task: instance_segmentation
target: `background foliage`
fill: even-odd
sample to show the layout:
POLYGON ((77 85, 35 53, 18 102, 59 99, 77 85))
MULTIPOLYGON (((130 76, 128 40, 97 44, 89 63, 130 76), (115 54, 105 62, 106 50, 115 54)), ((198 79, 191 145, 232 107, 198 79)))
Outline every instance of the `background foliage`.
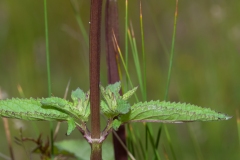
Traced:
MULTIPOLYGON (((206 0, 196 1, 186 0, 179 2, 176 42, 172 76, 169 94, 169 100, 187 102, 224 112, 234 116, 230 121, 183 124, 168 124, 171 138, 178 159, 196 159, 201 157, 196 150, 198 145, 204 159, 238 159, 240 152, 236 120, 236 115, 240 102, 240 49, 239 45, 240 37, 239 9, 240 1, 214 0, 206 0)), ((28 1, 0 0, 0 87, 11 97, 20 97, 18 89, 19 84, 24 92, 25 97, 47 97, 47 82, 44 31, 44 24, 43 1, 28 1)), ((53 95, 63 97, 68 80, 71 79, 70 91, 80 87, 86 91, 89 87, 88 60, 88 41, 84 40, 83 35, 80 31, 70 2, 62 0, 48 2, 50 58, 51 62, 52 86, 53 95)), ((150 1, 142 1, 143 18, 145 35, 145 46, 147 57, 147 82, 148 100, 163 99, 166 86, 168 66, 174 16, 175 0, 166 1, 152 0, 150 1)), ((36 122, 41 126, 36 130, 30 122, 10 120, 12 136, 19 136, 19 125, 23 127, 25 136, 37 137, 36 133, 43 132, 46 137, 49 133, 46 128, 46 122, 36 122)), ((141 51, 141 41, 139 17, 139 0, 130 0, 129 5, 129 18, 132 22, 136 38, 139 45, 139 51, 141 51)), ((85 0, 77 0, 73 3, 78 5, 79 12, 88 33, 89 27, 89 14, 90 2, 85 0)), ((119 0, 120 24, 120 48, 124 47, 124 0, 119 0)), ((105 55, 103 48, 102 53, 101 83, 105 86, 107 80, 106 76, 105 55)), ((0 126, 1 153, 8 154, 2 122, 0 126)), ((79 134, 76 130, 70 137, 65 137, 66 126, 64 124, 57 139, 79 138, 79 134)), ((169 151, 169 147, 166 142, 164 132, 161 137, 160 152, 169 151)), ((134 85, 138 85, 135 67, 131 66, 130 72, 134 85)), ((25 153, 18 146, 14 145, 15 153, 24 159, 25 153)), ((135 128, 140 131, 145 127, 138 123, 135 128)), ((105 46, 103 38, 102 46, 105 46)))

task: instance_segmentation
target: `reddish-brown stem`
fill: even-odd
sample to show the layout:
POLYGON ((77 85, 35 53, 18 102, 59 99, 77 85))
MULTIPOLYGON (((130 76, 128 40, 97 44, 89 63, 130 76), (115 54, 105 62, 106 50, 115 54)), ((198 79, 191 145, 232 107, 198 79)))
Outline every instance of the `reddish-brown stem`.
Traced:
MULTIPOLYGON (((108 84, 112 84, 120 80, 119 77, 117 61, 118 57, 118 52, 116 48, 112 39, 113 39, 113 35, 114 33, 117 40, 118 42, 119 38, 118 19, 117 1, 109 0, 106 1, 105 22, 106 43, 107 62, 108 72, 108 84)), ((115 135, 113 133, 113 142, 114 146, 115 160, 127 160, 128 156, 126 151, 115 135)), ((116 133, 120 138, 122 142, 126 145, 126 141, 125 128, 124 126, 120 126, 120 127, 116 133)))
POLYGON ((113 32, 118 42, 119 37, 118 24, 118 20, 117 1, 108 0, 106 1, 105 20, 105 31, 106 37, 105 35, 106 41, 106 55, 107 59, 108 75, 108 80, 109 84, 115 83, 115 82, 119 81, 118 68, 116 59, 118 55, 118 51, 115 49, 113 40, 113 32))
MULTIPOLYGON (((100 97, 99 93, 100 93, 99 89, 100 73, 100 42, 101 34, 100 36, 101 26, 101 18, 102 0, 91 0, 91 5, 90 26, 90 52, 89 56, 90 62, 90 93, 91 115, 91 138, 94 139, 99 139, 100 137, 100 97)), ((91 146, 92 150, 91 155, 91 159, 94 160, 101 160, 102 156, 100 155, 102 154, 101 149, 101 145, 95 144, 97 143, 92 143, 91 146)))

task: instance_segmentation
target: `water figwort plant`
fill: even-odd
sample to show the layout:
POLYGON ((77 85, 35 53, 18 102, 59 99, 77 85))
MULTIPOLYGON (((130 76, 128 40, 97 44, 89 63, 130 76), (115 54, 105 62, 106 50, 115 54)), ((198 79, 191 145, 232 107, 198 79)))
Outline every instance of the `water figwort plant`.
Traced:
MULTIPOLYGON (((73 130, 77 128, 91 146, 91 160, 98 160, 102 159, 102 144, 103 142, 113 130, 118 130, 121 125, 134 122, 150 122, 173 123, 178 123, 200 121, 227 120, 231 118, 230 116, 214 111, 208 108, 204 108, 189 104, 161 101, 139 102, 132 105, 127 100, 136 93, 137 87, 133 88, 122 95, 120 92, 121 88, 121 84, 119 81, 119 76, 117 70, 117 64, 116 57, 118 53, 122 60, 122 56, 118 44, 118 30, 113 26, 117 26, 117 22, 110 15, 116 14, 115 3, 111 5, 111 1, 107 1, 106 12, 106 36, 108 57, 109 77, 109 85, 104 87, 99 84, 100 80, 100 58, 101 20, 102 0, 91 0, 90 33, 89 43, 90 51, 89 55, 90 65, 90 91, 85 93, 79 88, 72 92, 71 97, 72 101, 70 101, 56 97, 41 98, 37 99, 32 98, 28 99, 23 99, 15 98, 0 101, 0 116, 10 118, 14 118, 33 121, 57 121, 61 122, 66 121, 68 125, 68 128, 65 134, 70 135, 73 130), (100 130, 100 112, 106 117, 107 123, 103 131, 100 130), (90 118, 91 120, 91 130, 88 130, 87 123, 90 118), (100 100, 100 92, 102 95, 102 100, 100 100)), ((144 80, 144 85, 141 83, 144 100, 146 99, 146 80, 144 80)), ((49 56, 48 59, 48 81, 50 85, 50 79, 49 56)), ((52 140, 51 149, 51 155, 53 158, 53 144, 52 140)), ((126 70, 127 71, 128 66, 123 63, 126 70)), ((47 38, 47 31, 46 34, 46 42, 48 45, 47 38)), ((51 93, 51 89, 49 86, 49 94, 51 93)), ((132 45, 136 46, 134 40, 132 45)), ((139 69, 138 74, 139 76, 141 73, 139 69)), ((145 66, 143 71, 146 72, 145 66)), ((143 53, 143 57, 145 57, 145 53, 143 53)), ((139 66, 137 62, 135 66, 139 66)), ((129 77, 128 72, 126 77, 129 77)), ((126 1, 126 8, 127 6, 127 0, 126 1)), ((47 23, 46 16, 45 19, 47 23)))

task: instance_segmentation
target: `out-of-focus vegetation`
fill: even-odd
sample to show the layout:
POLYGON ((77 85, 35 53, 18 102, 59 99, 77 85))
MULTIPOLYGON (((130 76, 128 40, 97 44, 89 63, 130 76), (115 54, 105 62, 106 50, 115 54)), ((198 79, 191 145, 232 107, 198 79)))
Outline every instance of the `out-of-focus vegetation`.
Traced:
MULTIPOLYGON (((175 54, 169 96, 169 100, 193 103, 197 105, 214 109, 234 116, 230 121, 182 124, 168 124, 171 138, 178 159, 223 159, 240 159, 240 151, 236 120, 237 110, 240 106, 240 23, 239 19, 240 11, 240 2, 236 0, 232 1, 222 0, 215 1, 203 0, 187 0, 179 2, 175 54)), ((47 97, 47 80, 45 48, 43 1, 28 1, 0 0, 0 87, 11 97, 20 97, 17 86, 21 86, 26 97, 47 97)), ((89 87, 88 58, 88 45, 79 29, 70 1, 58 0, 48 2, 49 37, 52 83, 52 95, 63 97, 68 80, 71 79, 70 91, 79 87, 86 91, 89 87)), ((148 100, 164 99, 164 94, 166 86, 169 57, 173 27, 175 0, 166 1, 151 0, 142 2, 143 17, 145 37, 145 46, 147 57, 147 82, 148 100)), ((49 133, 46 126, 47 122, 37 122, 40 126, 37 131, 30 122, 10 120, 12 136, 19 136, 19 125, 23 126, 25 136, 37 137, 37 132, 44 132, 45 136, 49 133)), ((139 45, 139 51, 141 51, 141 41, 139 17, 139 0, 129 0, 129 18, 132 22, 136 38, 139 45)), ((87 30, 89 29, 89 16, 90 1, 84 0, 76 0, 81 18, 87 30)), ((124 48, 124 0, 119 0, 120 28, 120 47, 124 48)), ((107 80, 106 74, 104 46, 104 37, 102 45, 101 83, 106 84, 107 80)), ((8 154, 5 135, 1 122, 0 153, 8 154)), ((160 153, 169 152, 169 147, 165 140, 166 136, 162 133, 160 145, 160 153)), ((24 159, 25 154, 21 147, 14 145, 15 154, 24 159)), ((130 75, 137 86, 135 67, 130 67, 130 75)), ((65 136, 66 126, 62 126, 58 139, 69 138, 65 136)), ((79 134, 76 130, 70 138, 80 138, 79 134)), ((136 130, 143 130, 143 126, 138 123, 136 130)))

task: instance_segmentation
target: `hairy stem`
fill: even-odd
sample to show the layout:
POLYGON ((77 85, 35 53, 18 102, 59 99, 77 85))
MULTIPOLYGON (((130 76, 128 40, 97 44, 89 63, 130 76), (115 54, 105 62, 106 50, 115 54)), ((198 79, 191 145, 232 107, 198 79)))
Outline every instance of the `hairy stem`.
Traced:
POLYGON ((101 16, 102 0, 91 0, 91 6, 90 27, 90 53, 89 57, 90 59, 90 91, 91 117, 91 137, 94 141, 91 145, 92 152, 91 153, 91 160, 101 160, 102 155, 101 157, 102 152, 101 149, 101 144, 96 140, 100 139, 100 93, 99 89, 100 73, 100 41, 101 35, 100 37, 101 25, 101 16))
POLYGON ((101 154, 102 150, 102 143, 98 141, 100 139, 95 139, 97 140, 93 140, 91 146, 91 160, 97 160, 101 159, 101 158, 102 152, 101 154))

